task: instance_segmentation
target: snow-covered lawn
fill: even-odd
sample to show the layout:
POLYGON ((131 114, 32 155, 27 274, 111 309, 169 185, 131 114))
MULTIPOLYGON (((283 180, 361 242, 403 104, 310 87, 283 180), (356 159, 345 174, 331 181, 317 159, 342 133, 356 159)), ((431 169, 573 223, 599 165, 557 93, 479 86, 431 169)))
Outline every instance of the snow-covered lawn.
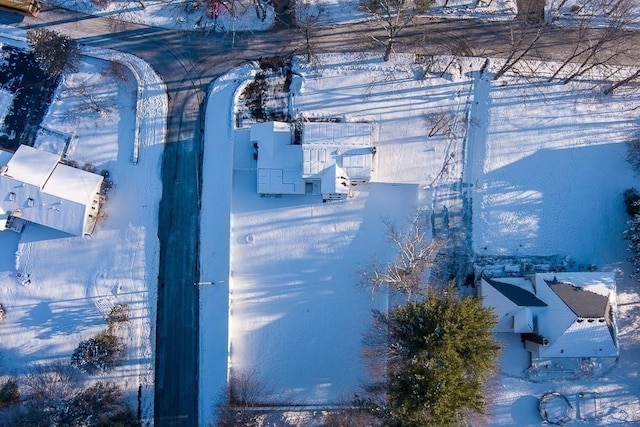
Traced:
MULTIPOLYGON (((421 79, 420 67, 408 56, 386 65, 377 56, 324 56, 321 64, 308 68, 302 65, 296 68, 303 77, 294 79, 294 112, 307 117, 339 117, 347 121, 371 121, 375 126, 376 163, 371 183, 358 188, 345 203, 322 203, 320 196, 260 197, 256 192, 256 163, 252 156, 253 149, 246 129, 233 130, 234 117, 217 114, 231 106, 235 88, 250 75, 250 68, 235 73, 214 85, 208 105, 203 204, 202 258, 203 280, 225 281, 212 265, 223 268, 225 252, 230 253, 226 269, 230 269, 229 365, 234 369, 255 371, 280 400, 293 403, 318 404, 339 403, 359 388, 367 377, 361 360, 360 345, 362 333, 369 325, 371 308, 386 308, 386 294, 372 298, 370 291, 359 286, 357 270, 375 257, 386 260, 394 254, 385 240, 383 218, 402 226, 415 208, 432 208, 435 183, 445 185, 461 178, 461 161, 450 162, 446 173, 441 172, 452 151, 460 150, 471 90, 470 79, 449 80, 436 76, 421 79), (428 115, 440 116, 445 113, 451 118, 451 134, 427 137, 428 115), (231 223, 229 251, 216 237, 226 232, 221 229, 225 215, 231 223), (231 195, 214 183, 232 178, 233 182, 231 195), (222 168, 227 165, 228 172, 222 173, 211 162, 222 168), (234 143, 234 153, 229 151, 229 141, 234 143)), ((208 418, 211 403, 225 382, 216 381, 213 388, 206 374, 214 363, 227 365, 227 355, 212 343, 221 344, 219 334, 226 336, 225 324, 213 321, 213 314, 225 309, 214 295, 222 284, 202 288, 202 383, 202 420, 208 418)))
POLYGON ((548 83, 543 79, 523 79, 511 78, 504 84, 493 85, 481 95, 488 112, 487 117, 478 117, 482 130, 476 136, 474 175, 474 251, 481 255, 567 255, 578 263, 612 269, 627 257, 622 233, 626 226, 622 194, 625 189, 637 184, 637 176, 626 162, 626 142, 635 136, 638 112, 633 109, 640 99, 637 95, 602 96, 599 87, 594 89, 592 82, 548 83))
POLYGON ((640 358, 640 342, 633 331, 638 327, 640 301, 637 282, 628 278, 630 267, 625 261, 628 255, 622 235, 626 221, 622 193, 627 188, 639 185, 638 176, 626 161, 626 143, 636 134, 638 114, 635 107, 640 99, 636 93, 603 97, 600 87, 594 88, 593 82, 548 83, 543 79, 509 77, 495 84, 488 75, 476 100, 487 109, 471 119, 475 135, 474 158, 469 160, 473 176, 473 244, 476 255, 526 256, 531 255, 559 255, 566 258, 569 268, 586 268, 591 265, 602 270, 616 272, 620 360, 617 366, 602 378, 566 382, 532 383, 519 378, 526 367, 526 353, 518 340, 512 340, 502 359, 503 372, 492 398, 491 425, 538 425, 537 400, 545 391, 557 391, 568 397, 574 406, 579 393, 598 392, 599 421, 590 421, 590 425, 618 425, 624 422, 632 424, 640 422, 640 401, 637 394, 637 371, 640 358))
MULTIPOLYGON (((138 82, 129 70, 123 80, 114 74, 109 62, 92 56, 82 56, 77 73, 65 74, 42 124, 49 131, 42 134, 36 143, 41 149, 61 152, 64 139, 51 136, 67 135, 71 138, 66 157, 81 165, 92 164, 98 172, 106 170, 114 184, 93 235, 89 237, 73 236, 33 224, 27 225, 21 235, 7 231, 0 234, 0 301, 6 310, 6 318, 0 328, 2 374, 20 374, 34 365, 47 364, 58 360, 67 362, 78 343, 106 329, 105 315, 113 304, 128 304, 131 319, 118 333, 124 338, 127 349, 124 364, 107 373, 90 378, 118 382, 135 411, 140 391, 143 417, 151 417, 153 409, 154 354, 153 350, 157 271, 158 267, 157 211, 161 193, 160 168, 167 104, 162 84, 151 70, 143 65, 136 68, 142 85, 152 86, 156 94, 141 102, 149 109, 143 112, 138 164, 132 162, 136 129, 136 96, 138 82)), ((114 52, 94 49, 92 54, 134 64, 137 60, 114 52)), ((2 32, 12 37, 0 41, 24 46, 20 32, 3 28, 2 32)))
MULTIPOLYGON (((213 307, 218 318, 225 305, 211 297, 229 287, 229 321, 202 329, 203 365, 201 383, 210 385, 207 374, 213 364, 226 364, 235 369, 254 370, 276 396, 294 403, 336 403, 358 388, 367 377, 360 358, 360 341, 372 308, 386 306, 384 294, 375 299, 358 285, 357 268, 375 256, 384 260, 393 255, 383 238, 382 216, 403 225, 415 207, 428 208, 437 214, 446 206, 453 216, 462 214, 460 200, 465 194, 473 199, 473 250, 479 255, 561 255, 575 268, 592 265, 616 273, 620 351, 620 363, 602 378, 556 383, 532 383, 521 378, 529 361, 518 340, 511 340, 503 358, 502 372, 491 395, 490 425, 540 425, 536 401, 545 391, 556 390, 575 400, 578 393, 597 392, 601 420, 590 423, 608 426, 623 418, 632 423, 640 421, 640 405, 634 384, 640 352, 640 343, 632 332, 639 326, 637 284, 628 278, 626 245, 622 235, 626 221, 621 191, 640 182, 626 161, 626 144, 636 127, 638 94, 603 96, 593 83, 579 81, 566 85, 534 78, 504 77, 497 82, 478 72, 482 59, 460 61, 443 77, 429 73, 426 78, 410 56, 400 56, 388 63, 367 55, 327 55, 315 66, 296 64, 291 108, 294 114, 306 117, 339 117, 347 121, 367 120, 375 123, 377 155, 372 182, 356 190, 346 202, 324 204, 315 196, 260 197, 256 193, 256 171, 247 130, 233 130, 234 116, 208 115, 206 140, 203 222, 207 224, 229 218, 231 227, 203 225, 203 271, 220 281, 220 288, 204 287, 202 307, 213 307), (221 179, 232 179, 232 193, 206 190, 221 179), (451 126, 428 138, 436 118, 447 116, 451 126), (211 171, 208 161, 227 166, 225 173, 211 171), (216 246, 215 235, 228 236, 229 249, 224 240, 216 246), (228 340, 229 357, 219 346, 228 340), (226 269, 229 277, 218 277, 226 269)), ((213 90, 207 110, 216 112, 230 107, 237 88, 252 74, 249 66, 224 78, 213 90)), ((203 420, 210 416, 211 404, 224 382, 219 381, 201 394, 203 420)))

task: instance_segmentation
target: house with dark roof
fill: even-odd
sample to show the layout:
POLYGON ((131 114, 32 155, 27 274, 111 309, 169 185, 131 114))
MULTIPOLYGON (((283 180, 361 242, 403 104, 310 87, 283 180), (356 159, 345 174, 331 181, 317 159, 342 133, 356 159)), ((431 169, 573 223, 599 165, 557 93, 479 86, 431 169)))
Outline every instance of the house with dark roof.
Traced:
POLYGON ((531 354, 532 359, 618 357, 617 332, 614 315, 615 301, 615 273, 605 272, 581 272, 579 273, 540 273, 524 277, 482 278, 479 288, 479 293, 486 307, 492 307, 498 318, 494 331, 516 333, 520 335, 525 347, 531 354))

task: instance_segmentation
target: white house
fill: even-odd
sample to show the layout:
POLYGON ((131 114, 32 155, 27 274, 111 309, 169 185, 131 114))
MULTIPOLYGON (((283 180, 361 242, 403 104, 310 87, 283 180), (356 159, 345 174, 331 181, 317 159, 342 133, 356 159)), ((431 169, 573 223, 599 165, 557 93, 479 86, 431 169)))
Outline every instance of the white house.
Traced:
POLYGON ((60 155, 39 150, 22 144, 14 154, 0 151, 0 224, 0 229, 6 228, 11 218, 18 218, 76 235, 87 235, 93 232, 99 209, 100 191, 103 179, 101 175, 96 174, 62 164, 60 155))
POLYGON ((618 353, 615 321, 613 311, 615 304, 615 273, 605 272, 581 272, 579 273, 540 273, 526 277, 482 278, 479 288, 479 294, 484 298, 483 304, 488 307, 493 307, 498 318, 495 332, 511 332, 520 334, 526 348, 535 359, 570 358, 617 357, 618 353))
POLYGON ((299 143, 295 140, 292 124, 280 122, 255 123, 250 129, 250 137, 258 151, 257 168, 258 194, 307 194, 309 187, 314 194, 321 193, 324 200, 346 199, 351 187, 361 183, 370 182, 372 170, 372 161, 375 150, 372 139, 373 127, 371 123, 302 122, 300 131, 301 135, 299 143))

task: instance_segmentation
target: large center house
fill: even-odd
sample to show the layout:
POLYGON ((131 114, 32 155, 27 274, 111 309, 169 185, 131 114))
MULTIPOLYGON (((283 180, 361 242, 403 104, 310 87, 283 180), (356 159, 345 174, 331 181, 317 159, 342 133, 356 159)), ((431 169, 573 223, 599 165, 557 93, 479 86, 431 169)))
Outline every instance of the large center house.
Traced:
POLYGON ((375 150, 373 143, 373 125, 369 123, 303 122, 298 129, 294 129, 295 124, 280 122, 255 123, 251 128, 250 137, 258 153, 257 164, 257 190, 259 194, 270 195, 288 195, 321 194, 324 200, 341 200, 346 199, 352 186, 369 182, 372 171, 372 160, 375 150))
POLYGON ((75 235, 90 235, 93 231, 99 210, 100 194, 103 176, 63 164, 60 155, 36 149, 22 144, 14 153, 0 151, 0 231, 12 227, 12 223, 15 218, 35 223, 75 235))

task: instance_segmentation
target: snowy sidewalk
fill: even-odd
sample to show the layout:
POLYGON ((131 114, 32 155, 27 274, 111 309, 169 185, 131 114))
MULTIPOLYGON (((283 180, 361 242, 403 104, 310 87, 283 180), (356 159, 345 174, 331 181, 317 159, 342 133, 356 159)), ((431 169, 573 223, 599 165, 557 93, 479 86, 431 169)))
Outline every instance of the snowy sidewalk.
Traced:
POLYGON ((200 258, 200 318, 199 419, 202 426, 212 417, 213 406, 226 387, 229 350, 228 326, 229 322, 229 282, 231 195, 232 188, 234 137, 234 104, 236 91, 240 83, 244 81, 251 70, 251 66, 247 65, 226 74, 214 82, 209 91, 206 109, 203 163, 203 188, 201 213, 200 258))

